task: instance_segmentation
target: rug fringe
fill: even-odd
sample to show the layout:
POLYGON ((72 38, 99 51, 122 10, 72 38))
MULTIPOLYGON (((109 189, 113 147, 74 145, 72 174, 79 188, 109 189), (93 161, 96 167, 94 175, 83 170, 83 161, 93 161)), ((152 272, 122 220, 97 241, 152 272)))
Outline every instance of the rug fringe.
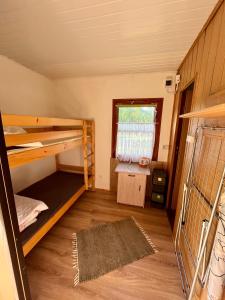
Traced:
POLYGON ((74 287, 79 284, 79 271, 78 254, 77 238, 77 234, 75 233, 73 233, 72 236, 73 240, 72 241, 72 246, 73 248, 72 253, 73 263, 73 267, 77 272, 74 278, 74 287))
POLYGON ((134 217, 132 215, 132 218, 135 223, 142 233, 146 239, 149 244, 152 248, 155 253, 159 252, 155 245, 154 244, 151 240, 149 236, 145 231, 142 226, 138 223, 134 217))

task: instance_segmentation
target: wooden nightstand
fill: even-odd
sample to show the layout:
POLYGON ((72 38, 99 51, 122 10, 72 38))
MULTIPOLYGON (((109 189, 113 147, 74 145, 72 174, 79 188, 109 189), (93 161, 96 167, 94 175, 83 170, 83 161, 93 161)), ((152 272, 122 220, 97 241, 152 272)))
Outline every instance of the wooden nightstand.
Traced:
POLYGON ((137 164, 131 163, 133 164, 125 163, 119 163, 115 170, 118 174, 118 183, 117 198, 117 202, 120 203, 144 207, 145 203, 145 199, 146 185, 147 175, 150 175, 150 171, 149 168, 142 168, 137 164))

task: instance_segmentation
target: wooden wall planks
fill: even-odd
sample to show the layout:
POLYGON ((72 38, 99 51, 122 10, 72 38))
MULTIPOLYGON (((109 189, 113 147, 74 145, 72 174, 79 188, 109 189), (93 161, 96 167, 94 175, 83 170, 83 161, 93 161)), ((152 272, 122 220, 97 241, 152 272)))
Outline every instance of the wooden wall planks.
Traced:
MULTIPOLYGON (((225 68, 225 59, 224 55, 225 51, 225 38, 221 38, 223 39, 219 39, 218 46, 216 54, 216 61, 218 61, 221 63, 216 63, 214 67, 214 70, 212 80, 211 89, 211 93, 215 93, 216 92, 220 89, 222 82, 223 69, 225 68)), ((225 6, 223 3, 223 6, 221 8, 221 15, 222 13, 221 21, 220 36, 225 36, 225 6)))
MULTIPOLYGON (((208 24, 208 25, 199 37, 192 49, 189 52, 181 66, 178 70, 178 73, 181 74, 181 81, 178 93, 182 91, 188 83, 196 77, 195 84, 197 85, 195 98, 196 98, 197 102, 193 104, 193 110, 197 110, 199 108, 197 103, 200 103, 202 108, 207 106, 211 106, 213 104, 204 100, 214 93, 219 91, 225 87, 225 16, 225 5, 223 1, 217 12, 208 24)), ((225 99, 222 99, 216 103, 212 103, 215 104, 223 103, 225 99)))
MULTIPOLYGON (((174 143, 177 126, 177 117, 182 91, 194 80, 194 89, 191 112, 218 104, 225 103, 225 14, 225 0, 220 0, 214 11, 186 56, 177 72, 181 75, 181 80, 175 99, 172 125, 171 127, 170 148, 168 166, 169 175, 172 170, 174 154, 174 143)), ((221 160, 222 155, 223 157, 224 145, 221 149, 222 153, 217 150, 221 143, 225 144, 225 137, 220 137, 219 131, 212 144, 209 148, 206 140, 204 146, 212 154, 208 163, 209 167, 215 172, 210 181, 209 188, 205 193, 212 202, 214 197, 218 181, 220 170, 224 163, 224 158, 221 160)), ((186 180, 188 167, 189 167, 191 154, 193 149, 193 145, 187 143, 185 151, 185 156, 182 171, 180 188, 179 192, 174 232, 175 234, 180 209, 183 190, 183 184, 186 180)), ((221 118, 219 119, 196 119, 190 120, 189 127, 189 134, 193 135, 197 125, 204 124, 203 125, 225 127, 225 120, 221 118)), ((200 215, 195 215, 195 223, 203 217, 200 215)), ((192 268, 187 257, 186 266, 187 264, 187 270, 192 268)), ((203 170, 199 169, 198 177, 201 177, 203 170)), ((195 236, 195 241, 189 241, 193 246, 196 240, 195 236)), ((184 257, 188 256, 184 249, 184 257)), ((199 157, 199 162, 201 165, 201 160, 199 157)), ((199 153, 203 150, 199 149, 199 153)))

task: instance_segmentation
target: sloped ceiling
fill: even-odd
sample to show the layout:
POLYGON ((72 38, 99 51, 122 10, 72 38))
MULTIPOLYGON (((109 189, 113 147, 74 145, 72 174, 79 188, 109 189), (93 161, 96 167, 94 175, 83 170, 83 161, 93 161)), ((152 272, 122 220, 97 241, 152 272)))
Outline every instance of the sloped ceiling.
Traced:
POLYGON ((98 75, 107 74, 141 72, 166 71, 176 70, 216 3, 216 0, 0 0, 0 54, 5 55, 28 67, 52 78, 60 78, 74 76, 98 75))

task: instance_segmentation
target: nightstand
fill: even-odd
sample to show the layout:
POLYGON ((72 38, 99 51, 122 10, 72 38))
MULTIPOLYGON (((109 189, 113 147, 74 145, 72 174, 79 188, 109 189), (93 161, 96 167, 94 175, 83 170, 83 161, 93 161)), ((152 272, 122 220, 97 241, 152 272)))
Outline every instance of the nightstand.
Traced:
POLYGON ((132 163, 131 164, 127 163, 119 163, 114 171, 118 173, 118 183, 117 198, 117 202, 119 203, 144 207, 145 203, 145 198, 146 186, 147 176, 151 174, 149 168, 141 168, 138 164, 132 163))

